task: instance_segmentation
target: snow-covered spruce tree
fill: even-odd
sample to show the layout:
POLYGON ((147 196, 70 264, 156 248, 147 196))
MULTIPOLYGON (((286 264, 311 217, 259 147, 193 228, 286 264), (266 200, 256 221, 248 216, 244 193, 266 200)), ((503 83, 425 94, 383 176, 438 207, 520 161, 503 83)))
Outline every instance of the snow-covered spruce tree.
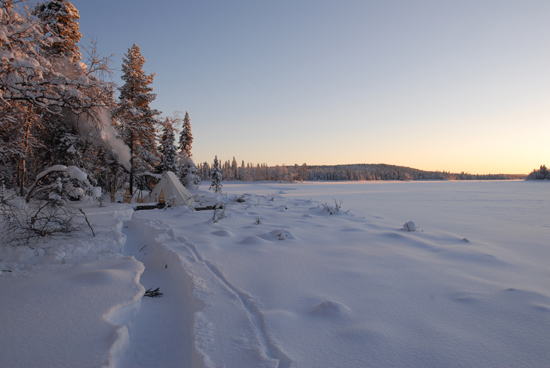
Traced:
POLYGON ((124 56, 122 68, 124 85, 120 89, 120 104, 115 114, 119 118, 122 138, 129 147, 131 152, 129 186, 130 192, 133 193, 136 174, 150 171, 159 160, 159 156, 155 141, 156 129, 158 122, 156 118, 160 112, 150 107, 150 103, 156 98, 156 94, 152 93, 151 85, 155 74, 146 75, 143 68, 145 61, 138 46, 134 44, 124 56))
POLYGON ((192 159, 181 152, 178 160, 179 170, 179 178, 182 183, 186 188, 191 189, 197 189, 200 185, 202 180, 201 179, 197 168, 192 159))
POLYGON ((177 176, 179 172, 177 162, 177 153, 175 145, 175 130, 171 121, 167 116, 162 126, 162 133, 160 142, 160 146, 159 150, 161 157, 160 163, 157 165, 156 170, 159 173, 163 174, 168 171, 173 171, 177 176))
POLYGON ((222 173, 217 156, 216 154, 214 161, 211 174, 212 181, 211 185, 208 189, 213 189, 215 193, 221 193, 222 189, 222 173))
POLYGON ((62 56, 73 62, 81 60, 81 55, 78 44, 82 36, 80 32, 78 21, 80 17, 77 9, 68 0, 51 0, 44 3, 38 3, 33 12, 41 21, 43 26, 44 31, 54 37, 54 41, 48 46, 43 48, 43 51, 54 57, 62 56))
MULTIPOLYGON (((193 138, 191 130, 190 118, 188 112, 186 112, 183 121, 181 131, 179 136, 178 149, 179 151, 178 156, 179 178, 186 188, 190 189, 194 189, 199 187, 201 180, 199 172, 191 157, 192 157, 191 149, 192 149, 193 138)), ((176 115, 177 121, 182 121, 176 115)))
POLYGON ((178 147, 179 151, 188 157, 192 157, 191 150, 192 148, 193 138, 191 130, 190 117, 187 111, 183 120, 183 124, 182 129, 179 136, 179 143, 178 147))

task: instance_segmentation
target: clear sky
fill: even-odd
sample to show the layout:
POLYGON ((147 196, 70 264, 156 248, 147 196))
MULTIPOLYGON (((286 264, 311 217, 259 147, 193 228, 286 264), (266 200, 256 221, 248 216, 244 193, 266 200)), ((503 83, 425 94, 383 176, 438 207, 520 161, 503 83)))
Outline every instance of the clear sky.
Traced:
POLYGON ((212 162, 215 154, 221 159, 271 164, 310 164, 385 163, 430 170, 465 171, 475 173, 528 173, 542 164, 550 165, 550 0, 512 0, 401 1, 383 0, 203 0, 71 0, 81 15, 80 25, 84 40, 95 37, 101 55, 113 54, 114 81, 120 85, 120 67, 124 53, 136 42, 146 59, 145 72, 156 73, 153 88, 158 97, 153 105, 167 117, 178 111, 189 111, 194 139, 193 151, 195 162, 212 162))

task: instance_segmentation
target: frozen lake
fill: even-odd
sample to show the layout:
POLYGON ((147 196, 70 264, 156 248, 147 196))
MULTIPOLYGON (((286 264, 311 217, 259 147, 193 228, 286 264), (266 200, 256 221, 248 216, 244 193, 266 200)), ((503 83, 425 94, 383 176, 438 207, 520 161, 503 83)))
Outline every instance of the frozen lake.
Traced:
POLYGON ((531 181, 427 181, 393 182, 367 181, 363 182, 263 183, 229 183, 224 185, 223 191, 229 193, 277 194, 286 197, 307 198, 324 203, 332 204, 336 201, 342 201, 343 210, 351 210, 385 218, 399 225, 411 220, 422 229, 437 229, 466 234, 471 237, 489 241, 494 238, 505 240, 504 245, 509 245, 515 248, 521 247, 533 256, 550 258, 550 183, 531 181))
POLYGON ((209 342, 198 349, 217 365, 231 359, 236 367, 250 364, 278 367, 525 367, 545 367, 550 357, 549 343, 550 287, 548 265, 550 257, 550 183, 516 181, 443 182, 229 183, 222 188, 227 195, 226 217, 214 225, 205 213, 184 228, 180 219, 158 219, 186 244, 192 244, 193 255, 185 257, 185 248, 175 245, 173 249, 190 261, 184 266, 192 275, 213 274, 200 281, 201 298, 208 306, 199 314, 203 319, 196 331, 209 336, 209 342), (210 293, 219 279, 231 296, 210 293), (334 206, 335 199, 343 208, 333 216, 327 214, 323 205, 334 206), (420 229, 415 232, 403 231, 403 223, 413 220, 420 229), (232 344, 238 355, 231 358, 218 347, 232 344), (207 272, 193 269, 197 257, 210 266, 207 272), (247 354, 251 349, 261 358, 255 363, 247 354), (252 324, 230 324, 244 317, 252 324), (233 201, 246 192, 244 204, 233 201), (239 331, 239 344, 235 345, 235 331, 239 331), (250 336, 259 336, 251 345, 250 336), (204 280, 213 282, 205 287, 204 280))

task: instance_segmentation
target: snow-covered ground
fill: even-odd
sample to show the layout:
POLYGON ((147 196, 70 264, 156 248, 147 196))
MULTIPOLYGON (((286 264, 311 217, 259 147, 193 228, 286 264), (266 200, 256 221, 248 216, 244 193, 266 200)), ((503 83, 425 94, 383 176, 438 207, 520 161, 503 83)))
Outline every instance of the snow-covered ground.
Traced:
MULTIPOLYGON (((550 360, 550 188, 547 182, 500 181, 482 182, 227 183, 223 186, 225 211, 212 212, 181 208, 133 212, 130 206, 122 205, 85 209, 98 236, 46 243, 38 250, 3 249, 0 258, 0 341, 0 367, 84 367, 88 366, 155 367, 547 367, 550 360), (145 289, 160 287, 162 298, 141 298, 145 289), (402 225, 413 220, 416 231, 406 231, 402 225)), ((203 187, 197 194, 197 202, 212 203, 216 198, 203 187)))

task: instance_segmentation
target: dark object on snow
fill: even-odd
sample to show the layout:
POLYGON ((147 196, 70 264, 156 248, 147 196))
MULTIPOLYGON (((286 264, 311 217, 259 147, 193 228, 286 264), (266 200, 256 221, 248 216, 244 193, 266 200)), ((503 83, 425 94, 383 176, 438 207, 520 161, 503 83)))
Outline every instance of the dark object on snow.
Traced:
POLYGON ((162 209, 167 205, 164 203, 158 203, 156 204, 142 205, 138 205, 135 210, 137 211, 142 210, 162 209))
POLYGON ((161 288, 157 287, 156 289, 152 290, 152 288, 146 290, 144 296, 147 297, 160 297, 164 294, 158 290, 161 288))
POLYGON ((418 226, 412 221, 409 221, 403 225, 403 230, 410 232, 413 232, 418 230, 418 226))
POLYGON ((250 196, 248 194, 244 194, 240 196, 235 199, 236 202, 241 203, 245 203, 246 201, 246 197, 250 196))
POLYGON ((214 210, 225 209, 225 203, 217 202, 219 203, 217 203, 213 205, 201 207, 195 207, 194 210, 199 211, 210 210, 214 210))
POLYGON ((193 208, 197 211, 212 210, 216 210, 218 207, 215 205, 212 206, 198 207, 193 208))

